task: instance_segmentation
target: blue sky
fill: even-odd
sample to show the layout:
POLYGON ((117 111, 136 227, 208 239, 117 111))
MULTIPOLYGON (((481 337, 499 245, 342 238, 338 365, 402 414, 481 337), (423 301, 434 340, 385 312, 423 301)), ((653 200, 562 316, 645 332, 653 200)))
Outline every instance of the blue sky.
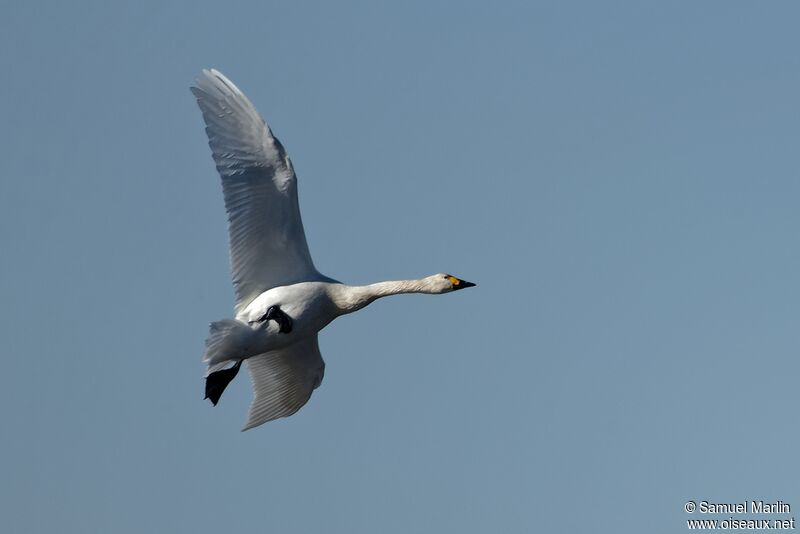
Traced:
POLYGON ((6 3, 0 25, 3 178, 0 182, 0 324, 5 356, 0 508, 6 531, 31 533, 250 532, 674 532, 686 529, 685 501, 780 500, 800 508, 797 414, 800 330, 800 252, 797 247, 800 62, 796 24, 800 10, 792 3, 699 2, 505 2, 501 3, 197 2, 6 3), (240 434, 251 395, 246 375, 239 376, 216 409, 203 400, 201 355, 208 322, 232 315, 222 194, 189 85, 203 67, 218 67, 248 94, 294 159, 307 238, 318 269, 352 284, 449 272, 479 284, 475 289, 441 297, 407 296, 384 300, 323 330, 319 341, 327 366, 324 383, 304 409, 292 417, 240 434))

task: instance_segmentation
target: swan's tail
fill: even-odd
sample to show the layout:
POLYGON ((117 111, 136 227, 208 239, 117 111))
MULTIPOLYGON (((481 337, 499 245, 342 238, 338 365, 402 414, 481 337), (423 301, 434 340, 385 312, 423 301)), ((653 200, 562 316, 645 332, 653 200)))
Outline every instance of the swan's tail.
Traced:
POLYGON ((254 331, 245 323, 230 318, 210 323, 210 331, 206 341, 206 349, 202 360, 208 367, 207 375, 224 367, 232 361, 242 360, 251 355, 247 351, 253 340, 255 335, 254 331))

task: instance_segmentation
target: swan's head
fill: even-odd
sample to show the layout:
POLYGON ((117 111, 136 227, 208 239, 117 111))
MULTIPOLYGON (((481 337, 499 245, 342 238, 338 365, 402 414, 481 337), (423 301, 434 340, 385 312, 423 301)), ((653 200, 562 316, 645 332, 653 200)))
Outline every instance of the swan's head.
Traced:
POLYGON ((443 273, 438 273, 427 278, 428 285, 433 293, 445 293, 466 288, 475 286, 476 284, 462 280, 449 274, 443 273))

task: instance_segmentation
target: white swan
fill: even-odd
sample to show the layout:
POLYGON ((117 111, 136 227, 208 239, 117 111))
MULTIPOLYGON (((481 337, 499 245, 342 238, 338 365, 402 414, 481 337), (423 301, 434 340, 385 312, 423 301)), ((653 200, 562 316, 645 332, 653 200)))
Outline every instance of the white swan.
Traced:
POLYGON ((308 248, 299 211, 296 180, 292 164, 284 149, 246 96, 219 71, 206 69, 191 88, 201 109, 214 161, 221 176, 229 226, 231 268, 236 295, 235 318, 212 322, 203 360, 207 365, 206 396, 216 405, 227 384, 235 377, 242 361, 247 361, 254 389, 254 398, 244 430, 293 414, 305 404, 323 379, 324 365, 317 342, 317 333, 337 317, 360 309, 381 297, 404 293, 440 294, 476 285, 443 273, 416 280, 391 281, 362 286, 349 286, 320 274, 314 266, 308 248))

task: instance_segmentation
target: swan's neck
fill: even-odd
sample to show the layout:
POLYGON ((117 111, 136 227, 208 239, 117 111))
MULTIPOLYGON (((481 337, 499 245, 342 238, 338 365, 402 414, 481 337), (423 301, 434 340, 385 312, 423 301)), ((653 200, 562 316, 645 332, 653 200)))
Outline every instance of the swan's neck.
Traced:
POLYGON ((359 310, 379 298, 392 295, 408 293, 435 293, 425 284, 424 279, 416 280, 387 281, 361 286, 341 285, 339 291, 334 296, 334 302, 342 314, 346 314, 359 310))

